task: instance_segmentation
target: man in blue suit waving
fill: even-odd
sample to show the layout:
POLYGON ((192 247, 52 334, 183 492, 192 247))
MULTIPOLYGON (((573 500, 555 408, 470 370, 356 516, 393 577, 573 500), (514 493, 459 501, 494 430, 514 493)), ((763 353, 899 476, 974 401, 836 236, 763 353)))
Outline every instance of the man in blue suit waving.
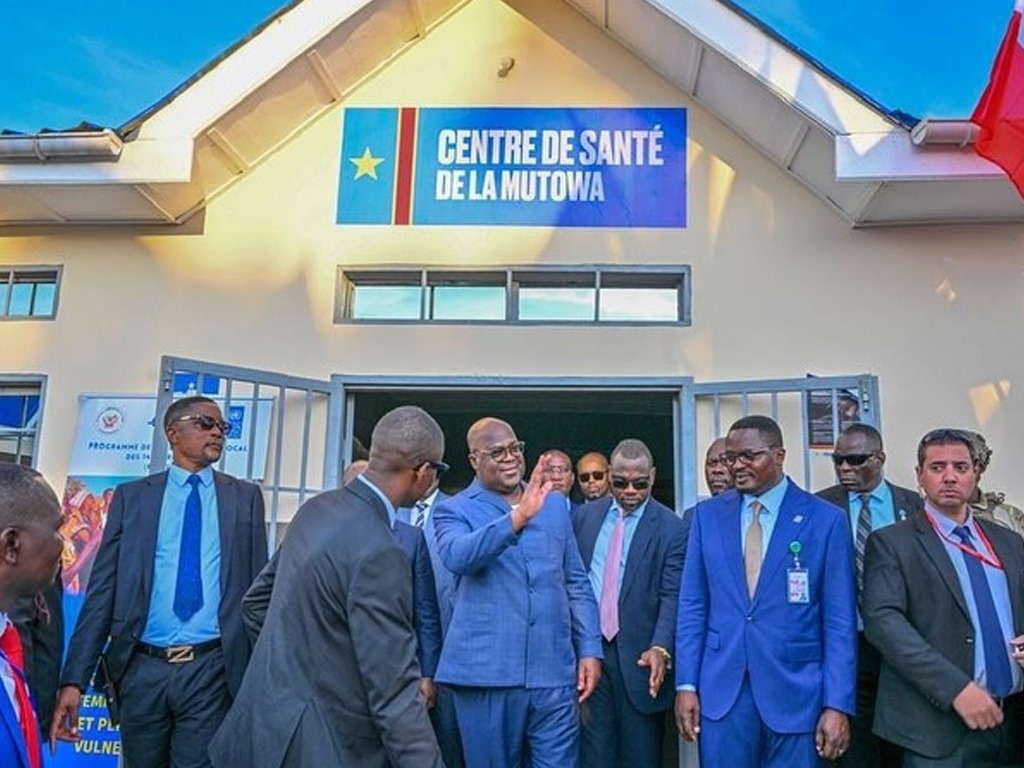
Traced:
POLYGON ((680 594, 677 637, 676 716, 681 735, 692 742, 699 735, 703 768, 812 768, 841 755, 849 742, 849 718, 855 707, 857 631, 852 537, 847 517, 840 509, 799 489, 783 472, 785 453, 780 428, 771 418, 750 415, 734 423, 727 434, 724 456, 732 471, 735 488, 698 505, 694 514, 680 594))
POLYGON ((434 513, 439 552, 444 565, 458 577, 451 622, 444 643, 436 680, 452 686, 467 766, 519 767, 528 753, 532 768, 572 768, 578 764, 579 734, 578 702, 592 694, 600 672, 601 645, 597 605, 577 548, 564 496, 549 493, 553 485, 546 475, 546 460, 541 458, 525 486, 523 445, 507 422, 485 417, 470 428, 467 439, 476 479, 467 489, 440 504, 434 513))

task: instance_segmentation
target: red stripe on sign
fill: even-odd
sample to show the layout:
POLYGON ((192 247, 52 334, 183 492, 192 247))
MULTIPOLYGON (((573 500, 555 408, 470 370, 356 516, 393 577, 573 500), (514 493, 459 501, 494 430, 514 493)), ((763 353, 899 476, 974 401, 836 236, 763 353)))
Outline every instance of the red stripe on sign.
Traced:
POLYGON ((395 225, 410 225, 412 202, 412 191, 416 130, 417 108, 405 107, 401 109, 399 132, 397 176, 395 189, 394 220, 395 225))

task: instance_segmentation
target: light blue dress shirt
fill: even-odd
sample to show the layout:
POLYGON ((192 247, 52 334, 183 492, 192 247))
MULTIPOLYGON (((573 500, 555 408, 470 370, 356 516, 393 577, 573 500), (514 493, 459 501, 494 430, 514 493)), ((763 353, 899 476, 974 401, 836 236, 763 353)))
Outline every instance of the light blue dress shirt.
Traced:
POLYGON ((741 552, 745 550, 746 533, 753 520, 751 508, 752 501, 758 500, 762 506, 759 516, 760 523, 762 530, 762 539, 761 558, 763 563, 778 516, 789 482, 787 477, 783 476, 781 480, 774 486, 760 495, 743 494, 740 539, 741 552))
MULTIPOLYGON (((595 542, 589 573, 589 578, 597 600, 600 605, 607 554, 613 528, 620 515, 621 507, 613 500, 603 521, 595 542)), ((625 516, 624 523, 623 545, 618 576, 618 585, 621 589, 622 580, 626 567, 629 549, 637 527, 649 501, 649 497, 633 512, 625 516)))
MULTIPOLYGON (((983 687, 987 684, 985 658, 977 607, 963 553, 953 542, 960 542, 953 532, 957 523, 939 512, 926 502, 924 506, 941 533, 940 539, 955 568, 960 586, 964 596, 975 632, 974 653, 974 681, 983 687)), ((995 605, 1013 677, 1013 693, 1022 689, 1022 669, 1012 658, 1009 640, 1016 636, 1013 627, 1012 612, 1005 572, 982 561, 985 573, 995 605)), ((965 526, 970 530, 973 541, 979 552, 987 554, 972 514, 968 514, 965 526)))
MULTIPOLYGON (((869 503, 871 518, 871 527, 872 531, 894 523, 896 519, 893 496, 890 487, 883 479, 876 488, 871 491, 869 503)), ((856 542, 857 522, 861 507, 860 493, 850 491, 848 495, 848 504, 851 529, 856 542)))
POLYGON ((396 510, 386 495, 371 481, 362 474, 356 477, 367 486, 381 499, 385 506, 387 511, 390 527, 394 530, 396 517, 396 510))
POLYGON ((157 646, 195 644, 220 637, 219 619, 221 554, 218 509, 213 469, 208 467, 197 473, 200 481, 198 486, 202 508, 201 527, 201 566, 203 605, 188 621, 182 622, 174 612, 173 607, 182 534, 185 504, 192 488, 187 481, 191 473, 173 464, 169 469, 159 517, 150 605, 142 641, 157 646))

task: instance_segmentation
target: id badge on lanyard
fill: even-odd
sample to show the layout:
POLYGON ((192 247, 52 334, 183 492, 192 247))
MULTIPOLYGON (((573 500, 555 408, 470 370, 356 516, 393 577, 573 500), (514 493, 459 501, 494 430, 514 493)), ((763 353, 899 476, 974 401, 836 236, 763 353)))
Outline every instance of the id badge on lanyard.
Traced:
POLYGON ((801 567, 799 556, 801 546, 798 541, 792 541, 788 547, 793 556, 793 566, 787 569, 787 601, 791 604, 808 604, 810 600, 809 576, 806 568, 801 567))

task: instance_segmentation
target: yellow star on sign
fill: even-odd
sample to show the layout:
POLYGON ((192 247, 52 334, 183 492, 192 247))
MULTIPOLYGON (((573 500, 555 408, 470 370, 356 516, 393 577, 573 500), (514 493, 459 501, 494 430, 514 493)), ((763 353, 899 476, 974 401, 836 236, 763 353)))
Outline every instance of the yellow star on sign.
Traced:
POLYGON ((372 179, 377 180, 376 168, 379 164, 384 162, 385 158, 376 158, 372 155, 369 147, 367 145, 362 156, 348 159, 356 166, 356 171, 354 179, 358 179, 363 176, 370 176, 372 179))

